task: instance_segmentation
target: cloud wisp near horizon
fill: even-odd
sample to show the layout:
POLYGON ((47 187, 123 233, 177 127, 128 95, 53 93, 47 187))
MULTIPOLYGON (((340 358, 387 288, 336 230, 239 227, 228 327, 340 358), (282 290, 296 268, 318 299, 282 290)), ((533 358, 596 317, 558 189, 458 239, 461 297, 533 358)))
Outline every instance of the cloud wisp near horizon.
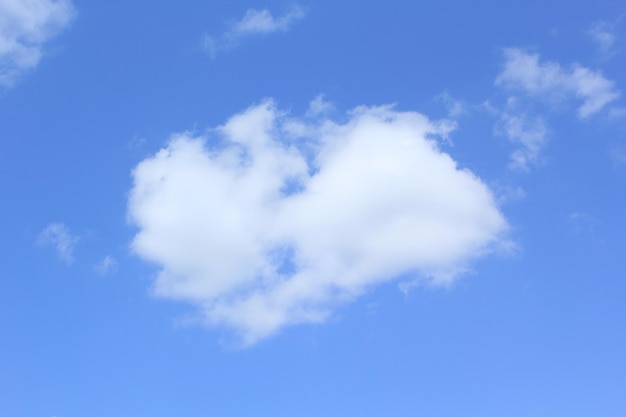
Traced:
POLYGON ((445 286, 466 271, 472 260, 485 255, 505 241, 507 225, 489 188, 467 169, 459 169, 455 161, 440 149, 435 137, 449 133, 450 122, 435 122, 418 113, 395 111, 391 106, 358 107, 348 113, 346 122, 339 123, 311 110, 306 117, 291 117, 279 110, 271 99, 235 115, 207 137, 185 132, 173 135, 166 147, 140 163, 133 171, 134 184, 129 196, 129 217, 139 229, 132 242, 132 251, 160 267, 152 288, 155 296, 188 301, 196 305, 202 322, 234 329, 244 346, 274 334, 286 325, 324 322, 336 306, 356 297, 378 284, 402 277, 445 286))

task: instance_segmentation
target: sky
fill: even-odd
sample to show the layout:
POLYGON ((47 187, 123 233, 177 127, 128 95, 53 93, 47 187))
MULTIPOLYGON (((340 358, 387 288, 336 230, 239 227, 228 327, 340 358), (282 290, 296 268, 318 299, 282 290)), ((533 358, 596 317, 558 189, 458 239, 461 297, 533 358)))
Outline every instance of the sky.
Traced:
POLYGON ((626 415, 626 76, 626 5, 619 1, 378 1, 189 1, 0 0, 0 312, 0 414, 14 417, 155 416, 346 416, 617 417, 626 415))

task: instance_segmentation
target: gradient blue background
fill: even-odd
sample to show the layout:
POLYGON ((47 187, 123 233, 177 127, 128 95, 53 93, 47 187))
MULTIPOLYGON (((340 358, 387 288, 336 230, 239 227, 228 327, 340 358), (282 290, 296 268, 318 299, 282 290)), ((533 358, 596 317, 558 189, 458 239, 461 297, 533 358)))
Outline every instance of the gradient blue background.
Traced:
POLYGON ((288 2, 164 1, 73 1, 78 14, 68 29, 46 46, 43 62, 11 89, 0 90, 0 415, 9 417, 212 416, 369 416, 618 417, 626 414, 626 163, 613 163, 610 150, 626 146, 626 118, 611 119, 602 115, 580 122, 571 110, 546 115, 551 130, 543 164, 526 174, 506 169, 511 144, 493 134, 494 118, 477 110, 462 117, 446 151, 488 183, 522 187, 527 196, 502 206, 520 250, 515 255, 489 257, 475 264, 473 272, 448 289, 416 288, 404 295, 395 284, 380 287, 338 311, 330 323, 292 327, 246 350, 233 350, 220 344, 224 331, 178 325, 191 306, 152 298, 148 291, 155 269, 130 254, 129 243, 135 230, 125 222, 131 168, 165 144, 170 133, 219 125, 231 115, 268 96, 297 115, 305 111, 310 100, 322 93, 341 113, 358 105, 397 103, 397 109, 422 112, 434 118, 446 116, 445 106, 435 97, 444 92, 473 105, 500 98, 493 82, 502 65, 502 47, 530 48, 550 60, 597 69, 623 89, 626 85, 626 23, 618 17, 626 11, 623 1, 357 1, 301 3, 309 12, 287 32, 251 37, 212 59, 200 43, 204 33, 220 34, 249 8, 266 8, 278 16, 288 8, 288 2), (69 266, 60 261, 52 248, 36 245, 37 237, 46 224, 59 221, 81 237, 69 266), (598 20, 616 22, 616 54, 604 59, 586 32, 598 20), (106 254, 117 258, 117 270, 102 277, 93 268, 106 254), (575 213, 584 214, 585 221, 572 220, 575 213))

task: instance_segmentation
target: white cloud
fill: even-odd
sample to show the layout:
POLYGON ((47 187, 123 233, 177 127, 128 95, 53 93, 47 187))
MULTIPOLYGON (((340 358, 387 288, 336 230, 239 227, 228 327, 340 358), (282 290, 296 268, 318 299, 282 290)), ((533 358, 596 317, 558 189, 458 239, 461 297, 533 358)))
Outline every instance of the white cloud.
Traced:
POLYGON ((274 18, 270 12, 266 9, 260 10, 249 9, 241 20, 235 24, 230 32, 231 36, 237 37, 249 35, 270 33, 280 31, 285 31, 289 29, 294 22, 304 17, 305 11, 302 7, 294 6, 285 14, 278 18, 274 18))
POLYGON ((510 168, 515 170, 528 171, 531 166, 537 164, 540 160, 541 151, 545 145, 547 134, 547 129, 543 120, 538 117, 531 117, 523 113, 513 114, 505 112, 501 117, 496 128, 497 131, 505 136, 518 147, 511 155, 510 168))
POLYGON ((306 14, 306 10, 302 6, 294 5, 284 15, 275 18, 267 9, 258 10, 252 9, 248 9, 241 20, 234 22, 231 26, 229 30, 217 37, 210 36, 205 34, 202 41, 203 46, 214 58, 219 50, 231 48, 237 45, 241 39, 252 36, 288 31, 295 22, 303 18, 306 14))
POLYGON ((324 99, 324 95, 320 94, 313 100, 309 104, 309 108, 307 112, 307 115, 312 117, 322 115, 327 113, 333 110, 334 108, 332 104, 324 99))
POLYGON ((95 265, 95 269, 99 274, 104 275, 105 275, 113 271, 117 268, 117 261, 111 256, 106 256, 104 259, 95 265))
POLYGON ((61 223, 50 223, 39 235, 37 241, 38 244, 43 245, 49 245, 55 247, 60 258, 67 263, 71 263, 73 260, 73 254, 74 248, 79 239, 77 236, 72 235, 72 234, 65 224, 61 223))
POLYGON ((616 88, 614 82, 605 78, 601 73, 575 64, 570 69, 564 69, 559 63, 548 61, 540 62, 538 54, 533 54, 517 48, 510 48, 504 50, 505 58, 505 63, 502 71, 496 79, 496 84, 510 89, 523 91, 529 95, 546 98, 551 101, 560 101, 573 96, 583 101, 578 110, 578 116, 584 119, 600 111, 609 103, 620 97, 620 93, 616 88))
POLYGON ((343 124, 321 116, 296 118, 278 110, 270 99, 230 118, 224 125, 212 131, 210 138, 184 133, 173 135, 166 147, 134 168, 128 208, 129 220, 139 228, 132 242, 132 251, 160 267, 152 289, 156 296, 190 301, 198 307, 204 323, 234 328, 244 345, 253 343, 291 324, 323 322, 338 304, 351 300, 373 286, 401 277, 421 277, 433 284, 448 284, 467 269, 470 261, 486 254, 503 241, 507 226, 488 187, 468 170, 458 168, 453 158, 440 150, 433 136, 441 133, 441 123, 433 123, 420 113, 395 111, 391 106, 355 108, 343 124))
POLYGON ((0 86, 11 87, 23 73, 36 67, 41 59, 43 45, 47 42, 61 30, 67 26, 75 14, 70 0, 0 0, 0 86))

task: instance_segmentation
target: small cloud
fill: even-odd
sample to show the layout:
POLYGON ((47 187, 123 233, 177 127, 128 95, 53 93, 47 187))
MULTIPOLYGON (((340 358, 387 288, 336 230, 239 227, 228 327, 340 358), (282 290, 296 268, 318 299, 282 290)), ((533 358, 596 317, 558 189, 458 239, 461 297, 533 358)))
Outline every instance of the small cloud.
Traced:
POLYGON ((72 235, 70 231, 64 223, 51 223, 40 233, 37 239, 37 244, 45 246, 54 246, 59 256, 63 261, 69 264, 73 261, 73 253, 75 246, 79 239, 77 236, 72 235))
POLYGON ((469 112, 467 104, 461 100, 456 99, 450 95, 448 91, 444 91, 444 92, 434 97, 436 100, 444 104, 448 112, 448 117, 452 118, 456 118, 463 115, 467 114, 469 112))
POLYGON ((117 262, 114 258, 110 256, 106 256, 102 261, 95 265, 95 269, 98 273, 102 275, 106 275, 111 272, 115 271, 117 268, 118 263, 117 262))
POLYGON ((258 34, 265 34, 280 31, 287 31, 295 21, 299 20, 305 16, 305 10, 299 6, 293 6, 282 16, 278 18, 274 18, 270 12, 266 9, 260 10, 249 9, 241 20, 235 24, 229 33, 231 37, 239 37, 258 34))
POLYGON ((599 71, 595 71, 574 63, 570 68, 563 68, 559 63, 551 61, 541 61, 538 54, 530 53, 518 48, 509 48, 504 50, 505 60, 503 69, 496 79, 495 84, 511 90, 521 91, 531 96, 545 99, 550 102, 561 102, 570 98, 582 100, 577 112, 579 118, 585 119, 599 112, 609 103, 618 99, 622 93, 616 89, 615 82, 605 78, 599 71))
POLYGON ((309 107, 307 111, 307 116, 317 116, 325 114, 329 112, 334 108, 333 104, 325 100, 323 94, 319 94, 318 96, 309 103, 309 107))
POLYGON ((303 18, 306 14, 306 10, 302 7, 294 4, 286 13, 279 17, 275 17, 266 9, 258 10, 252 9, 248 9, 242 18, 238 21, 232 23, 230 29, 218 36, 213 36, 206 34, 202 36, 202 46, 214 59, 220 50, 229 49, 238 45, 241 40, 252 36, 263 35, 279 32, 285 32, 289 30, 295 22, 303 18))
POLYGON ((23 73, 33 69, 37 66, 43 54, 42 48, 52 38, 69 25, 76 13, 70 0, 31 0, 9 1, 0 1, 0 87, 12 87, 23 73))
POLYGON ((601 54, 604 58, 608 58, 615 53, 614 48, 617 38, 615 31, 615 24, 604 20, 593 22, 587 33, 597 45, 601 54))
POLYGON ((579 119, 586 119, 604 110, 607 117, 614 119, 622 116, 622 107, 610 107, 610 104, 621 98, 621 93, 616 87, 616 83, 608 79, 599 71, 595 71, 578 64, 564 66, 557 62, 544 60, 536 53, 532 53, 519 48, 506 48, 504 52, 504 63, 502 69, 495 79, 495 85, 504 88, 509 95, 505 104, 501 108, 488 102, 483 106, 487 112, 500 117, 494 129, 495 133, 505 137, 517 147, 511 155, 510 169, 527 171, 533 166, 542 162, 542 154, 549 132, 548 126, 544 118, 536 115, 537 104, 546 103, 552 107, 560 107, 565 103, 578 102, 577 115, 579 119))
POLYGON ((524 171, 529 171, 530 167, 537 164, 541 161, 541 153, 545 145, 547 137, 547 128, 545 122, 540 117, 531 117, 524 113, 511 114, 505 111, 502 115, 496 127, 496 133, 505 136, 512 143, 519 147, 511 154, 511 159, 509 165, 509 169, 524 171))

